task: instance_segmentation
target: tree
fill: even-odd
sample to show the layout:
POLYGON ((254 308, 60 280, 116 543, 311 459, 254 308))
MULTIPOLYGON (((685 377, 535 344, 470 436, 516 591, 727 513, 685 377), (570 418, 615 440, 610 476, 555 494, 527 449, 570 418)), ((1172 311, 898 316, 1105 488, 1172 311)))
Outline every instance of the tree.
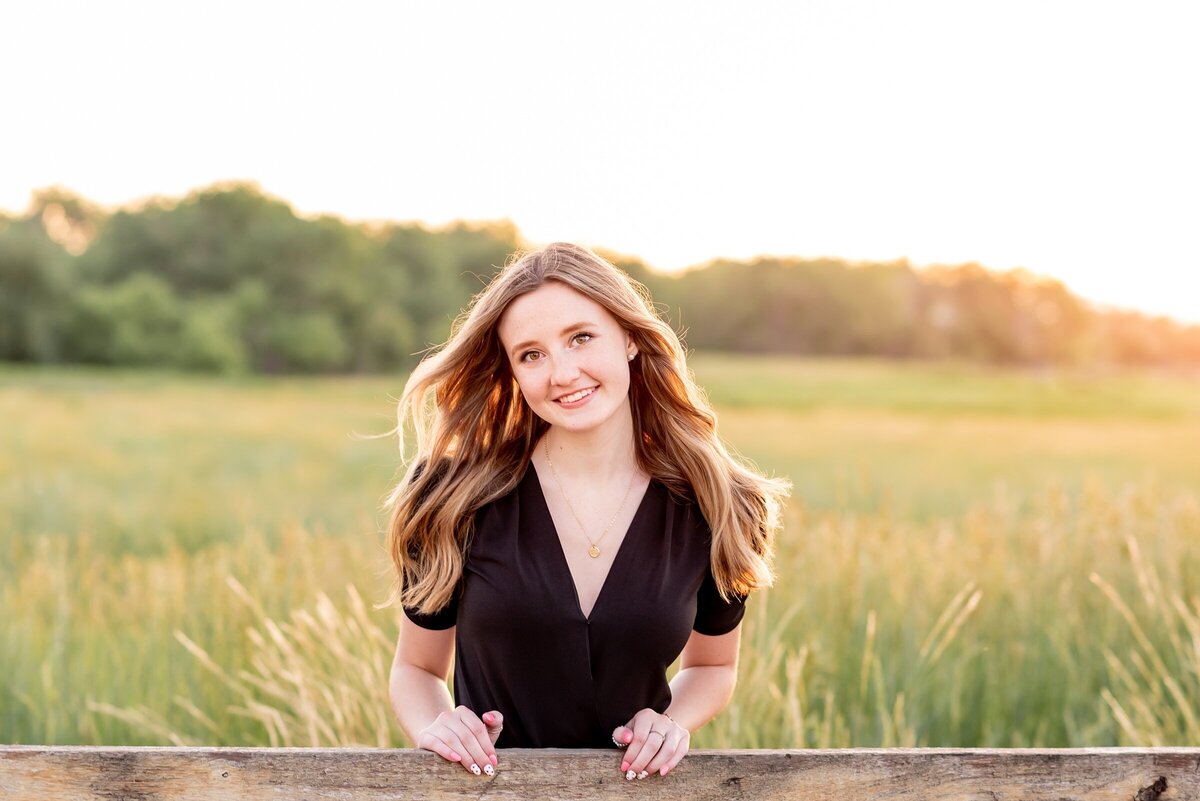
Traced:
POLYGON ((51 187, 35 191, 24 218, 39 226, 49 238, 75 256, 87 249, 108 214, 99 206, 62 187, 51 187))
POLYGON ((149 273, 139 273, 110 286, 86 286, 76 295, 69 309, 64 327, 64 341, 72 357, 79 361, 114 365, 159 366, 172 364, 179 344, 183 324, 181 304, 171 287, 162 279, 149 273))
POLYGON ((57 361, 63 356, 60 330, 62 323, 62 310, 70 291, 68 276, 68 253, 48 238, 42 229, 28 221, 0 218, 0 360, 43 362, 57 361))

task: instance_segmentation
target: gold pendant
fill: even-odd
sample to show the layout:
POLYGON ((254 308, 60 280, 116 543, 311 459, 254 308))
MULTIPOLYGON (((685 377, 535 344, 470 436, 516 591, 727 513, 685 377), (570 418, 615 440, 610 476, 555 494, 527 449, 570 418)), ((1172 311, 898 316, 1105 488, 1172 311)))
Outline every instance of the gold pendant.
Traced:
POLYGON ((593 558, 598 558, 600 555, 600 549, 596 545, 592 545, 588 551, 589 555, 593 558))

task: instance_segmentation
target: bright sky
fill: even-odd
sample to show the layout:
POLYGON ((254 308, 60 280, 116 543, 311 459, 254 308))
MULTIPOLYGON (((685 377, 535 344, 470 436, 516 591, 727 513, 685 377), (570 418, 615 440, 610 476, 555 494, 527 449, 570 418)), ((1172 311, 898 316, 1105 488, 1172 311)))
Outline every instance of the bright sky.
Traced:
POLYGON ((38 2, 7 6, 0 35, 0 64, 5 84, 0 142, 0 208, 19 212, 35 188, 59 184, 109 206, 157 193, 176 196, 221 179, 250 179, 307 213, 329 211, 350 219, 511 219, 533 241, 573 240, 640 256, 655 268, 674 269, 716 257, 785 254, 1018 267, 1059 277, 1085 298, 1200 321, 1200 4, 1185 2, 927 2, 543 2, 224 2, 38 2))

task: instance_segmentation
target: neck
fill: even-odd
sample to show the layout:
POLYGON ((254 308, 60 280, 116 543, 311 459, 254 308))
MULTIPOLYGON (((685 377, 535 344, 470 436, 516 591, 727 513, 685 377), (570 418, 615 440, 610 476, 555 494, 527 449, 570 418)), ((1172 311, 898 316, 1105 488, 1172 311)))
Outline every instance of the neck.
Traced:
POLYGON ((590 476, 592 480, 603 480, 629 475, 629 470, 638 470, 633 435, 633 425, 631 413, 627 404, 623 414, 616 415, 599 428, 578 432, 552 426, 543 436, 542 447, 548 449, 552 460, 559 473, 565 476, 590 476))

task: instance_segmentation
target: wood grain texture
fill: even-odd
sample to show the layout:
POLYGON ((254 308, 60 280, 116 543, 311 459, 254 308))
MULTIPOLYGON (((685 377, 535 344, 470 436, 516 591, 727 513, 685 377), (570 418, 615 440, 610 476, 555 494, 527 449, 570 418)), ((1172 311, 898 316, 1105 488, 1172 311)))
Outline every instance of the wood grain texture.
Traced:
POLYGON ((0 746, 0 798, 24 801, 193 801, 313 799, 347 801, 450 799, 560 799, 573 801, 633 798, 737 801, 741 799, 888 801, 942 799, 961 801, 1200 801, 1200 748, 994 749, 868 749, 692 751, 669 776, 627 781, 619 772, 619 753, 614 750, 501 750, 498 775, 476 777, 430 753, 413 750, 333 749, 62 747, 0 746))

